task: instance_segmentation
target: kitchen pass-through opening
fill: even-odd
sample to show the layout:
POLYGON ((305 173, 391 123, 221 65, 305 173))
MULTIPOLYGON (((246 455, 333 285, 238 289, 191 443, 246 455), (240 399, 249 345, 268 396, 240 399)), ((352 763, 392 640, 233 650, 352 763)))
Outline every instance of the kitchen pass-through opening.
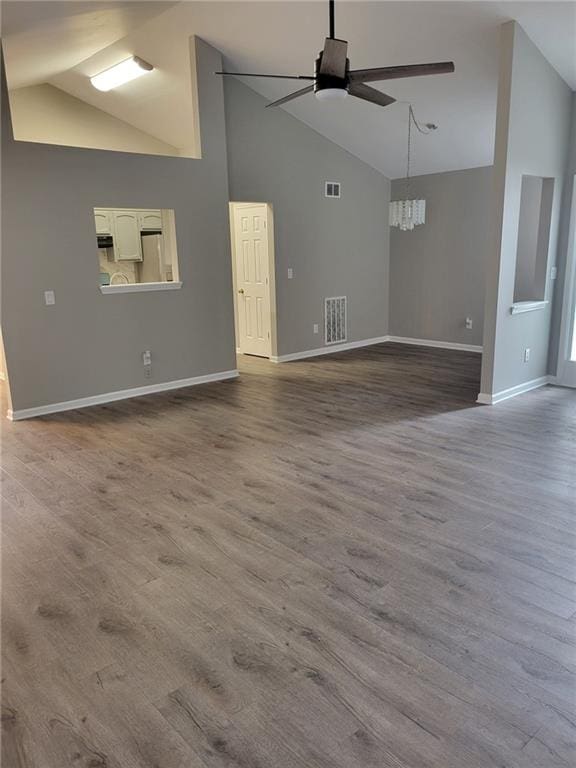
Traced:
POLYGON ((179 278, 174 215, 174 211, 170 209, 155 209, 103 207, 93 209, 98 253, 99 271, 99 282, 102 292, 109 293, 119 290, 126 290, 128 286, 159 286, 171 284, 175 287, 180 285, 179 278))

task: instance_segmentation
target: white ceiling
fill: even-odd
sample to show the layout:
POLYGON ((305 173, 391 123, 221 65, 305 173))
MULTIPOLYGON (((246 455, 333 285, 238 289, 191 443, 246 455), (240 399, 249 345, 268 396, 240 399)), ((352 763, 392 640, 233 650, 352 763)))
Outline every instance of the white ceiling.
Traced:
MULTIPOLYGON (((3 3, 3 23, 9 88, 47 81, 185 151, 191 142, 191 111, 188 36, 198 34, 223 52, 228 67, 234 70, 309 74, 327 31, 327 2, 221 2, 214 0, 202 3, 117 2, 111 3, 77 2, 3 3), (153 74, 108 93, 97 92, 86 77, 132 54, 139 55, 157 67, 153 74)), ((508 19, 516 19, 572 88, 576 88, 576 2, 363 2, 336 2, 336 35, 348 40, 352 68, 448 60, 456 61, 456 74, 383 83, 381 87, 401 102, 385 109, 350 98, 341 103, 320 103, 310 94, 286 107, 292 114, 393 179, 405 174, 407 104, 410 100, 420 121, 438 123, 437 133, 416 137, 413 173, 425 173, 492 164, 496 104, 499 26, 508 19)), ((249 85, 267 97, 276 98, 300 87, 298 82, 251 79, 249 85)))

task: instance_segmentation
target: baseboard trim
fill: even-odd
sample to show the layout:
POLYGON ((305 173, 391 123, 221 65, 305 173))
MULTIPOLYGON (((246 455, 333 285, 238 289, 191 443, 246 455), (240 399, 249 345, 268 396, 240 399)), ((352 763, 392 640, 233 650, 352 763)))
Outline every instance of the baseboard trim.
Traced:
POLYGON ((553 383, 554 377, 546 376, 538 378, 493 394, 483 393, 478 394, 477 403, 484 405, 493 405, 533 390, 547 385, 553 383))
POLYGON ((400 343, 410 345, 430 347, 473 352, 478 353, 482 353, 483 349, 482 345, 472 345, 468 344, 433 340, 394 336, 388 336, 388 341, 396 343, 400 343))
POLYGON ((451 342, 386 335, 384 336, 358 341, 332 345, 279 356, 273 356, 269 359, 275 363, 280 363, 304 359, 353 349, 387 342, 429 347, 481 353, 484 347, 480 346, 451 342))
POLYGON ((193 386, 236 378, 239 370, 234 369, 206 375, 177 380, 117 391, 102 394, 88 397, 19 410, 8 410, 7 415, 8 419, 15 421, 103 404, 131 398, 193 386))
POLYGON ((382 343, 389 341, 388 335, 369 339, 338 344, 334 344, 322 347, 284 355, 270 357, 271 362, 280 363, 293 361, 350 350, 382 343))

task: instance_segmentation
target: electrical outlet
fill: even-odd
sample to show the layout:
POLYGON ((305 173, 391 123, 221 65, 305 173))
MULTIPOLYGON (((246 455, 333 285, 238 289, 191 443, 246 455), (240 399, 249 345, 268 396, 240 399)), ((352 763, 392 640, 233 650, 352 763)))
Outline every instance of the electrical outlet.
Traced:
POLYGON ((287 271, 288 279, 293 279, 293 268, 288 268, 287 271))
POLYGON ((144 369, 144 374, 146 378, 151 378, 152 367, 151 350, 147 350, 142 353, 142 358, 144 369))
POLYGON ((44 293, 45 306, 50 306, 55 305, 55 294, 53 290, 47 290, 44 293))
POLYGON ((473 327, 473 322, 472 318, 468 317, 467 317, 465 321, 465 325, 466 329, 472 329, 473 327))
POLYGON ((552 266, 550 276, 551 280, 556 280, 557 276, 557 268, 556 266, 552 266))
POLYGON ((523 359, 525 363, 529 362, 530 358, 531 351, 530 348, 525 348, 524 351, 523 359))
POLYGON ((314 334, 318 334, 319 332, 319 324, 314 324, 313 327, 313 332, 314 334))

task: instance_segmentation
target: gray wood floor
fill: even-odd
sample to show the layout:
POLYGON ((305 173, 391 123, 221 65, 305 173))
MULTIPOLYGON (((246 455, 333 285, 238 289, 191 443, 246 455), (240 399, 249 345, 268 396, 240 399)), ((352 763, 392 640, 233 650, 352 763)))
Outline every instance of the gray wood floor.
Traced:
POLYGON ((472 354, 389 345, 282 366, 246 357, 241 363, 242 379, 3 426, 3 766, 10 768, 551 768, 572 765, 575 749, 576 593, 576 394, 548 387, 492 408, 475 406, 480 359, 472 354))

